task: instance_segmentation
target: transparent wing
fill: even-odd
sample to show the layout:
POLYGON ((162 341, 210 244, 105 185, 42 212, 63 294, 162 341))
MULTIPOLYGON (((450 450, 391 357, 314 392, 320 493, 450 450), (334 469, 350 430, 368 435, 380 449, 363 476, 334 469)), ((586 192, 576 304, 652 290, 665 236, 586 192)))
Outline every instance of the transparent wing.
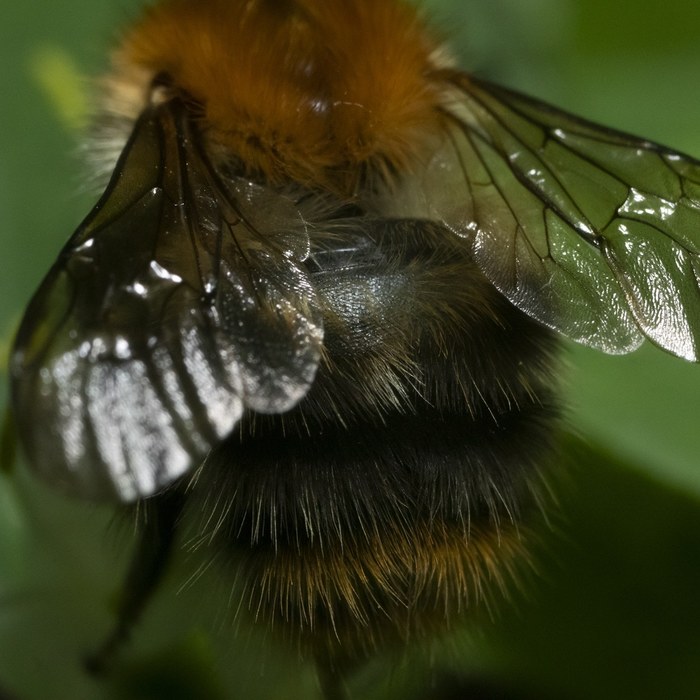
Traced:
POLYGON ((431 215, 470 241, 477 263, 498 289, 523 311, 577 341, 615 354, 636 349, 644 336, 671 353, 697 362, 700 344, 700 162, 650 142, 587 122, 530 98, 463 74, 451 75, 452 99, 446 109, 449 136, 426 172, 422 188, 431 215))
POLYGON ((19 331, 12 357, 13 404, 21 438, 31 464, 50 480, 82 495, 130 500, 152 494, 192 468, 219 441, 231 432, 245 407, 262 412, 285 412, 304 396, 315 376, 322 338, 321 319, 313 289, 301 264, 309 252, 308 234, 293 202, 247 182, 220 178, 203 151, 180 103, 174 100, 148 111, 137 123, 104 196, 71 239, 30 304, 19 331))

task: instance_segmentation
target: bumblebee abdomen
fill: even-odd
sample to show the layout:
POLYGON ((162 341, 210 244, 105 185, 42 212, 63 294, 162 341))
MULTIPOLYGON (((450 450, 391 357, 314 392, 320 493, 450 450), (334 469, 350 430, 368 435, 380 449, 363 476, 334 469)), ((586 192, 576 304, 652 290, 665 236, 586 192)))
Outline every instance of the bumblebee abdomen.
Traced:
POLYGON ((325 646, 338 634, 346 656, 373 645, 419 633, 425 627, 445 626, 461 610, 502 584, 520 546, 520 520, 538 498, 541 469, 550 457, 558 412, 556 394, 556 344, 551 333, 519 312, 484 280, 464 248, 455 243, 435 224, 412 220, 358 221, 343 233, 319 242, 308 266, 324 310, 324 358, 309 394, 294 410, 278 416, 247 415, 239 431, 214 452, 197 478, 198 508, 209 515, 200 536, 213 538, 245 572, 247 596, 258 615, 286 621, 284 627, 325 646))

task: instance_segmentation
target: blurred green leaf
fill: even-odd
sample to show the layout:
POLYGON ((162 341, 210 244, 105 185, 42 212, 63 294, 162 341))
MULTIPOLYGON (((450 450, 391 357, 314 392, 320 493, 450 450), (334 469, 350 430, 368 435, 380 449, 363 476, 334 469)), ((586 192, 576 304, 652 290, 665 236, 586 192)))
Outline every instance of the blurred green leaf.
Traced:
POLYGON ((112 678, 111 696, 115 700, 231 700, 231 696, 219 681, 214 664, 214 656, 209 646, 209 640, 200 634, 194 634, 177 645, 166 647, 155 654, 146 656, 119 670, 112 678))
POLYGON ((633 467, 602 449, 582 440, 571 440, 567 450, 568 476, 559 482, 558 532, 546 531, 534 556, 542 581, 512 608, 506 608, 492 633, 491 644, 503 675, 518 679, 520 686, 539 688, 561 698, 615 700, 622 698, 692 700, 700 696, 700 606, 694 604, 700 582, 700 511, 697 500, 679 490, 662 488, 656 479, 641 476, 633 467))

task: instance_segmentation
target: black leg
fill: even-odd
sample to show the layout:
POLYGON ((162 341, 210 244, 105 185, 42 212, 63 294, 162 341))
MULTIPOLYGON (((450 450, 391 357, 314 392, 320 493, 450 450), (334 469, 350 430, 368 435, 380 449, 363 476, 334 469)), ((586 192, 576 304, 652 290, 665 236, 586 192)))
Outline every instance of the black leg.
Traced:
POLYGON ((131 631, 139 619, 148 601, 160 582, 167 568, 176 534, 178 522, 185 500, 184 494, 177 488, 141 503, 137 506, 144 511, 139 514, 141 521, 137 545, 121 591, 115 627, 96 651, 84 661, 89 672, 97 675, 104 673, 120 648, 128 639, 131 631))
POLYGON ((338 669, 334 667, 325 660, 317 659, 316 664, 317 672, 321 689, 323 700, 348 700, 344 679, 344 675, 338 669))

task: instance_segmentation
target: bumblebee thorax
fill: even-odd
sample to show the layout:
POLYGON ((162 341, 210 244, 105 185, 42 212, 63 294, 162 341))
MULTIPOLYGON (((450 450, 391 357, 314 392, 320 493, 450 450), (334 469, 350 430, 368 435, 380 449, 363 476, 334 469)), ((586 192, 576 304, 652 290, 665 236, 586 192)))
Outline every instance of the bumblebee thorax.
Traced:
POLYGON ((201 108, 198 117, 208 138, 230 152, 231 156, 271 182, 294 181, 344 190, 352 187, 372 169, 383 175, 404 171, 418 158, 426 135, 436 131, 439 95, 430 77, 435 46, 413 8, 398 2, 365 2, 341 0, 319 3, 308 0, 167 0, 152 7, 127 38, 115 61, 117 72, 142 76, 166 75, 201 108))

